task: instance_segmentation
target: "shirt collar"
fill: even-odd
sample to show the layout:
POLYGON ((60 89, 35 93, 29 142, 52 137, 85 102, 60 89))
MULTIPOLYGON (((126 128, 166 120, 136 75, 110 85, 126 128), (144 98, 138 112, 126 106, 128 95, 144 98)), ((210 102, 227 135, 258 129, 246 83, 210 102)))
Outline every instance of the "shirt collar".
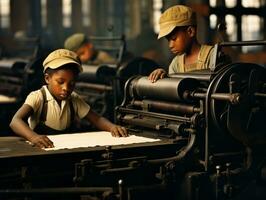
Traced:
POLYGON ((47 85, 43 86, 45 90, 47 101, 51 100, 55 100, 53 96, 51 94, 47 87, 47 85))

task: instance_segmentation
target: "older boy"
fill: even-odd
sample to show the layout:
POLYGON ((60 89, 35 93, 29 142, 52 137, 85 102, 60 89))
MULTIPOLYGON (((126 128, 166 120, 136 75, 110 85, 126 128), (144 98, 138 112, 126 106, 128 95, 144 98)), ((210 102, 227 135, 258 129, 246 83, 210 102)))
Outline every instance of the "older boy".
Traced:
POLYGON ((89 121, 99 129, 102 130, 111 132, 112 136, 127 136, 127 132, 125 128, 112 123, 105 118, 101 117, 91 110, 89 105, 77 94, 73 92, 78 75, 82 70, 81 63, 76 53, 65 49, 58 49, 49 54, 43 62, 44 70, 43 69, 46 84, 39 90, 31 92, 27 97, 24 103, 14 116, 10 124, 10 126, 15 133, 23 137, 38 147, 43 148, 53 147, 53 143, 45 134, 60 134, 75 131, 74 126, 76 117, 80 118, 84 118, 89 121))
MULTIPOLYGON (((159 22, 160 29, 158 39, 165 37, 168 41, 171 52, 176 55, 170 64, 168 74, 193 71, 194 70, 207 69, 210 61, 212 46, 206 45, 202 45, 198 42, 197 37, 197 31, 196 14, 189 7, 182 5, 176 5, 166 10, 161 16, 159 22)), ((148 78, 153 82, 165 77, 167 73, 163 68, 160 68, 155 70, 150 74, 148 78)))

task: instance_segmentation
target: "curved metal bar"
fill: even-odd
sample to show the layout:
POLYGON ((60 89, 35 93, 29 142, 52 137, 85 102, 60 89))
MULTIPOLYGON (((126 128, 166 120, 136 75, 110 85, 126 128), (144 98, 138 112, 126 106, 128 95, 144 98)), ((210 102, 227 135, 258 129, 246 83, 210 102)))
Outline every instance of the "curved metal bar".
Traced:
POLYGON ((176 162, 182 160, 190 151, 194 145, 196 140, 196 134, 191 134, 189 138, 188 144, 185 146, 183 150, 181 150, 179 154, 175 156, 166 158, 156 159, 152 160, 148 160, 147 163, 152 164, 158 164, 172 162, 172 161, 176 162))

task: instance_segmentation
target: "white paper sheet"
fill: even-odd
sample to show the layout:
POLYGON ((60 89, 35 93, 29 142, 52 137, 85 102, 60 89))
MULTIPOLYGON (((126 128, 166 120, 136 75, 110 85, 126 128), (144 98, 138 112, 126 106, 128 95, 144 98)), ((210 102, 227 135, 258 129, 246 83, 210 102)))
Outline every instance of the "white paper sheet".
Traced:
POLYGON ((139 136, 131 135, 127 137, 112 137, 111 132, 100 131, 98 132, 87 132, 83 133, 67 134, 48 136, 51 141, 53 141, 55 147, 54 148, 50 148, 44 149, 48 151, 50 150, 69 149, 81 147, 88 147, 103 146, 120 145, 125 144, 123 145, 137 143, 151 142, 160 141, 160 139, 155 139, 143 137, 139 136))

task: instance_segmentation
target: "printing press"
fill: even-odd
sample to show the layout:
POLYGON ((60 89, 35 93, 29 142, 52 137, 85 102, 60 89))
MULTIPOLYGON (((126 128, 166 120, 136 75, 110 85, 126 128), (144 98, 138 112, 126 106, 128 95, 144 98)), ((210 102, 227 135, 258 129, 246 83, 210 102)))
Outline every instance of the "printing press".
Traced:
POLYGON ((83 72, 79 76, 79 78, 76 84, 75 91, 79 93, 85 100, 97 113, 106 117, 112 121, 114 121, 114 113, 113 111, 115 107, 121 104, 123 97, 123 90, 126 80, 130 77, 134 75, 149 75, 152 71, 158 67, 158 64, 152 60, 143 57, 139 57, 129 56, 126 50, 126 43, 125 38, 123 35, 120 37, 112 37, 90 36, 89 39, 94 44, 96 49, 104 50, 114 57, 116 59, 115 63, 90 63, 82 64, 83 68, 83 72))
POLYGON ((77 82, 75 91, 81 95, 90 106, 99 114, 104 116, 113 121, 114 119, 114 113, 113 111, 116 106, 120 105, 123 98, 123 88, 125 83, 127 79, 133 75, 147 75, 153 71, 157 66, 155 62, 149 59, 140 57, 136 57, 122 62, 121 64, 105 64, 93 65, 83 64, 83 72, 79 76, 79 78, 77 82))
MULTIPOLYGON (((65 199, 121 199, 128 200, 157 199, 184 199, 189 200, 204 199, 265 199, 266 175, 265 151, 266 135, 265 128, 266 116, 266 71, 265 67, 252 63, 231 63, 219 65, 214 57, 210 70, 178 74, 159 80, 155 83, 151 83, 146 76, 136 76, 129 78, 125 85, 123 102, 116 109, 116 122, 126 127, 130 134, 159 140, 154 142, 120 145, 110 145, 82 148, 47 151, 28 145, 22 139, 10 137, 0 138, 0 154, 1 166, 0 197, 4 198, 9 196, 19 199, 26 197, 32 199, 36 199, 53 197, 65 199)), ((221 44, 215 46, 217 55, 221 44)), ((232 45, 232 43, 225 43, 222 45, 232 45)))
POLYGON ((28 93, 39 88, 43 83, 43 75, 42 70, 40 66, 42 66, 42 59, 38 57, 40 57, 40 50, 39 37, 34 37, 30 38, 26 37, 24 38, 16 38, 16 49, 11 52, 3 51, 0 60, 0 118, 1 122, 0 129, 1 136, 6 135, 9 129, 8 125, 11 119, 14 114, 26 97, 28 93))

